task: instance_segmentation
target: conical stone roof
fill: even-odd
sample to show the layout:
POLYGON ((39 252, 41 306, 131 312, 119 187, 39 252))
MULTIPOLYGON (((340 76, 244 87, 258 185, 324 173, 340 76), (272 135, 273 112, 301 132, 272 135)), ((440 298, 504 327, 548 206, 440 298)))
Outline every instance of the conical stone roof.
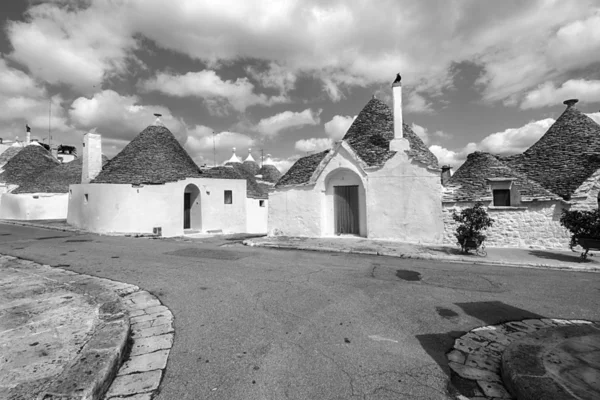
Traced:
MULTIPOLYGON (((387 105, 377 98, 372 98, 361 111, 351 125, 343 139, 350 145, 363 161, 370 166, 382 165, 396 153, 389 150, 389 143, 394 137, 394 125, 393 112, 387 105)), ((437 167, 439 162, 436 157, 407 124, 403 124, 403 135, 408 141, 410 146, 408 155, 430 166, 437 167)))
POLYGON ((484 197, 492 197, 489 183, 486 179, 493 178, 514 178, 513 184, 516 188, 523 198, 548 198, 555 199, 559 197, 555 194, 550 192, 541 185, 522 174, 517 172, 501 161, 495 156, 485 152, 475 152, 468 155, 467 159, 448 181, 445 186, 446 193, 444 196, 444 201, 475 201, 480 200, 484 197))
POLYGON ((91 183, 134 184, 160 184, 182 180, 187 178, 202 177, 202 173, 199 168, 170 131, 166 127, 158 125, 151 125, 144 130, 135 138, 118 154, 104 166, 102 170, 91 183))
MULTIPOLYGON (((69 193, 69 185, 81 183, 82 171, 82 158, 78 158, 70 162, 60 164, 48 170, 44 171, 32 179, 24 183, 12 192, 16 194, 29 193, 69 193)), ((109 160, 103 155, 103 165, 109 160)))
POLYGON ((37 145, 28 145, 11 158, 4 166, 2 174, 0 174, 0 182, 5 182, 9 184, 20 185, 32 180, 38 175, 46 171, 55 167, 60 164, 44 147, 37 145))
POLYGON ((549 190, 567 199, 574 193, 576 189, 600 167, 600 125, 574 107, 575 101, 566 101, 568 107, 542 137, 523 154, 506 158, 507 163, 513 168, 533 179, 549 190))
POLYGON ((259 170, 257 174, 262 176, 262 180, 268 182, 272 183, 274 184, 278 182, 282 175, 280 171, 273 165, 269 164, 264 164, 259 170))

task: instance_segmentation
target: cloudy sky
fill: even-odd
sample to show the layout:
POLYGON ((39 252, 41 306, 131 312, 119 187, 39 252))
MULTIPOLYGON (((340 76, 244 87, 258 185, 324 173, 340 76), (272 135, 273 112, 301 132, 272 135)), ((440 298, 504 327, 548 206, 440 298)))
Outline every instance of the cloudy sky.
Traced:
POLYGON ((272 154, 284 169, 301 155, 327 148, 344 134, 352 119, 374 95, 391 105, 391 83, 399 71, 403 78, 404 118, 426 142, 442 162, 458 166, 470 151, 480 150, 503 154, 519 153, 537 140, 564 110, 563 99, 580 98, 578 108, 600 122, 600 0, 557 1, 403 0, 218 0, 78 0, 3 0, 0 6, 0 138, 23 140, 25 122, 31 126, 33 136, 47 141, 49 125, 53 142, 80 146, 82 134, 94 128, 103 136, 103 152, 111 157, 154 120, 153 113, 163 113, 163 121, 199 164, 213 164, 213 138, 217 164, 229 159, 233 146, 244 159, 250 146, 256 159, 260 158, 260 149, 272 154))

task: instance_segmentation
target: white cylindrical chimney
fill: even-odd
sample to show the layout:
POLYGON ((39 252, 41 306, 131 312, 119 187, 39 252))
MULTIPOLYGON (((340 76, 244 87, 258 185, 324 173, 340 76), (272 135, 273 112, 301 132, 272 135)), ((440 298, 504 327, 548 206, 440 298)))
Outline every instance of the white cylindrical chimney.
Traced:
POLYGON ((400 74, 397 74, 396 78, 392 85, 393 103, 394 138, 390 142, 389 147, 391 151, 401 152, 409 149, 410 147, 408 140, 403 137, 403 126, 402 103, 402 95, 401 78, 400 74))
POLYGON ((394 126, 394 138, 397 139, 403 138, 403 126, 402 103, 402 94, 401 77, 398 73, 397 76, 392 86, 393 96, 393 104, 394 126))
POLYGON ((101 139, 101 135, 92 132, 88 132, 83 136, 82 161, 82 183, 89 183, 102 171, 102 158, 101 139))

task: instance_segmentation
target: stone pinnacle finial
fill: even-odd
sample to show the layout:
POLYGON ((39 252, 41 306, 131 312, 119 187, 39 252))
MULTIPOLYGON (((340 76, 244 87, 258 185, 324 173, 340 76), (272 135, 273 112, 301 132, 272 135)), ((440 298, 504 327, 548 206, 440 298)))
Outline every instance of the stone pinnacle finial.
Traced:
POLYGON ((160 118, 163 115, 159 113, 154 113, 154 115, 156 118, 156 119, 153 124, 153 125, 158 126, 164 126, 160 118))
POLYGON ((568 106, 566 107, 571 107, 575 105, 579 100, 577 99, 570 99, 565 101, 562 103, 568 106))
POLYGON ((398 73, 396 77, 395 81, 394 81, 392 86, 397 86, 401 85, 401 77, 399 73, 398 73))

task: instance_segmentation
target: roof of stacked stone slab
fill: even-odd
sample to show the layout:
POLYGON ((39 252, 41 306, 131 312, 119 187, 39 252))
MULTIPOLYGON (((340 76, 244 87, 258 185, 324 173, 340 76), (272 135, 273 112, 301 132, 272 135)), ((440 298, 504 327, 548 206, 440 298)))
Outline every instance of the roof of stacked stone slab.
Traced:
POLYGON ((4 165, 12 158, 20 152, 23 148, 23 147, 12 146, 7 148, 1 153, 0 154, 0 169, 4 165))
POLYGON ((578 187, 596 171, 600 168, 600 125, 574 107, 577 100, 566 100, 567 108, 549 129, 538 141, 522 154, 504 158, 505 162, 513 168, 539 183, 549 190, 568 200, 578 187))
POLYGON ((264 164, 260 169, 258 172, 258 175, 261 175, 263 181, 269 182, 273 184, 276 184, 281 177, 282 175, 280 171, 273 165, 268 164, 264 164))
MULTIPOLYGON (((61 164, 41 173, 31 180, 24 183, 12 192, 16 194, 35 193, 68 193, 69 189, 69 185, 81 183, 82 171, 82 158, 78 158, 70 162, 61 164)), ((104 164, 109 160, 103 154, 102 159, 104 164)))
MULTIPOLYGON (((343 138, 366 164, 370 166, 381 166, 396 153, 389 150, 389 143, 394 137, 394 122, 392 110, 382 101, 374 97, 364 107, 353 122, 343 138)), ((438 167, 438 161, 436 157, 407 124, 403 124, 403 136, 408 140, 410 147, 407 152, 409 156, 432 167, 438 167)))
POLYGON ((534 199, 559 199, 559 196, 544 188, 543 186, 511 168, 497 157, 485 152, 475 152, 468 155, 467 159, 448 181, 445 186, 443 200, 446 201, 476 201, 485 198, 491 198, 492 195, 488 178, 514 178, 513 184, 521 195, 523 200, 534 199))
POLYGON ((292 166, 277 182, 276 187, 298 185, 308 183, 312 175, 322 161, 331 150, 325 150, 325 151, 300 158, 292 166))
POLYGON ((21 185, 33 179, 38 175, 60 164, 44 147, 36 144, 31 144, 23 148, 4 165, 3 171, 0 175, 0 182, 5 182, 9 184, 21 185))
POLYGON ((104 166, 102 170, 91 183, 129 184, 162 184, 190 178, 203 177, 200 169, 170 131, 166 127, 159 125, 151 125, 145 129, 135 138, 118 154, 104 166))
MULTIPOLYGON (((377 98, 373 97, 364 107, 353 122, 343 138, 368 166, 381 166, 396 153, 389 150, 389 143, 394 137, 394 124, 392 111, 387 105, 377 98)), ((307 183, 318 166, 329 150, 301 158, 300 158, 277 183, 276 187, 302 184, 307 183)), ((437 158, 407 124, 403 124, 403 135, 409 143, 409 148, 406 152, 412 158, 430 167, 439 168, 437 158)))

